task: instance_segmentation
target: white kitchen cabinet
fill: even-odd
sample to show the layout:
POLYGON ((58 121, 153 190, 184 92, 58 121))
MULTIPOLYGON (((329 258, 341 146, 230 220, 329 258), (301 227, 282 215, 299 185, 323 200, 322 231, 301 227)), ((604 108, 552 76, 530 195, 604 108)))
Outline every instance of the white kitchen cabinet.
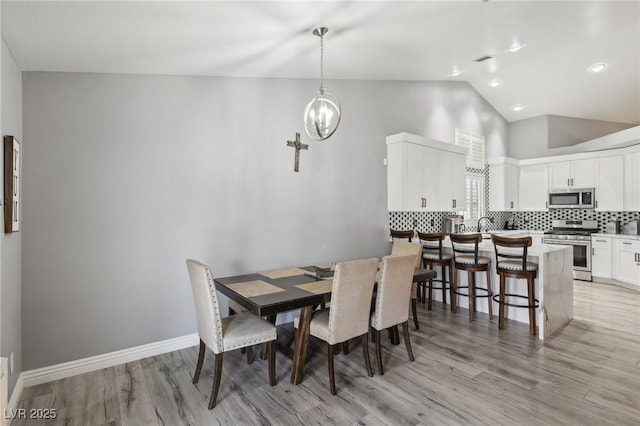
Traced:
POLYGON ((437 177, 438 187, 438 211, 461 211, 466 209, 466 156, 457 152, 439 151, 438 160, 438 173, 437 177))
MULTIPOLYGON (((625 175, 624 182, 624 210, 629 211, 640 211, 640 152, 633 152, 625 155, 624 162, 625 160, 625 167, 624 171, 625 175)), ((597 200, 598 193, 596 193, 596 198, 597 200)))
POLYGON ((610 236, 592 235, 591 239, 592 241, 592 275, 594 279, 599 278, 604 278, 608 279, 612 278, 612 240, 610 236))
POLYGON ((614 156, 602 157, 595 159, 595 197, 596 203, 594 208, 598 211, 622 211, 624 208, 623 196, 624 180, 624 157, 621 155, 614 156))
POLYGON ((465 149, 454 145, 427 139, 419 136, 406 133, 401 133, 387 137, 387 175, 388 211, 441 211, 464 210, 466 206, 466 166, 465 149))
POLYGON ((421 145, 410 143, 399 143, 388 146, 387 157, 388 199, 388 211, 431 211, 436 210, 437 197, 436 188, 437 164, 437 150, 421 145))
POLYGON ((612 273, 614 279, 636 286, 640 289, 640 241, 634 239, 616 238, 613 244, 613 268, 612 273))
POLYGON ((489 211, 514 211, 518 210, 518 191, 519 171, 517 165, 510 163, 509 159, 506 159, 502 162, 490 164, 489 175, 489 211))
POLYGON ((549 164, 539 164, 523 165, 519 167, 519 211, 546 211, 548 206, 549 176, 549 164))
POLYGON ((591 188, 595 187, 595 159, 586 159, 582 160, 577 160, 549 163, 549 189, 584 188, 591 188))

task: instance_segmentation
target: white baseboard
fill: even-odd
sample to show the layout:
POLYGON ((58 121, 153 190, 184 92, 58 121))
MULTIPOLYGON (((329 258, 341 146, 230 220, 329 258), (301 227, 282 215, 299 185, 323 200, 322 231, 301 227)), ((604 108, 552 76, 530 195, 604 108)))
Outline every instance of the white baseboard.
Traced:
POLYGON ((186 348, 199 344, 199 338, 197 333, 143 345, 82 359, 55 365, 32 370, 24 371, 20 374, 23 380, 22 386, 28 387, 81 374, 106 368, 125 363, 134 361, 153 356, 186 348))
MULTIPOLYGON (((23 373, 20 373, 17 380, 8 403, 7 410, 5 413, 7 412, 10 413, 15 411, 20 400, 24 387, 24 378, 23 373)), ((8 425, 12 424, 11 423, 11 418, 7 418, 8 425)))

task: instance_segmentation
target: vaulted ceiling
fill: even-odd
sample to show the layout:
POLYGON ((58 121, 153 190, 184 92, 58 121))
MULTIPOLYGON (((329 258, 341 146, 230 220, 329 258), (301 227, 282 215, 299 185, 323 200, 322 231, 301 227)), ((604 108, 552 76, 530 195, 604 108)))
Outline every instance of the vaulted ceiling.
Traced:
POLYGON ((139 1, 2 1, 2 34, 21 71, 44 71, 222 76, 319 79, 320 41, 310 33, 314 27, 330 27, 325 39, 325 75, 326 79, 468 81, 508 122, 548 114, 640 125, 640 1, 484 1, 229 1, 225 2, 139 1), (606 63, 607 69, 599 74, 587 71, 594 63, 606 63), (506 51, 517 42, 526 46, 517 52, 506 51), (499 79, 503 84, 494 88, 487 85, 491 79, 499 79), (512 111, 515 104, 525 105, 521 112, 512 111), (463 71, 457 77, 449 76, 453 70, 463 71), (482 62, 473 61, 484 56, 492 57, 482 62))

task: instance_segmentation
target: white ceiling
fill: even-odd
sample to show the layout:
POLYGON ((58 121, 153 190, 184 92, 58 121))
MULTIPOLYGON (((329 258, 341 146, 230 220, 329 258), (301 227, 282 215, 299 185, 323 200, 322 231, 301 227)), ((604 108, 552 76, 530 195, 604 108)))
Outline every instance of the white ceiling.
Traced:
POLYGON ((388 80, 448 80, 467 81, 509 121, 550 114, 640 125, 640 1, 560 1, 477 1, 285 1, 281 2, 263 1, 192 2, 86 1, 65 2, 2 1, 2 34, 18 65, 24 71, 45 71, 301 78, 319 79, 319 39, 311 34, 313 27, 326 26, 331 29, 325 38, 325 75, 327 79, 388 80), (587 68, 598 61, 608 63, 607 71, 599 74, 588 73, 587 68), (516 54, 504 50, 517 41, 527 46, 516 54), (487 82, 496 77, 505 83, 499 88, 490 88, 487 82), (455 67, 465 71, 454 79, 448 75, 455 67), (518 113, 511 110, 511 105, 524 103, 525 109, 518 113), (472 61, 484 55, 496 57, 482 63, 472 61))

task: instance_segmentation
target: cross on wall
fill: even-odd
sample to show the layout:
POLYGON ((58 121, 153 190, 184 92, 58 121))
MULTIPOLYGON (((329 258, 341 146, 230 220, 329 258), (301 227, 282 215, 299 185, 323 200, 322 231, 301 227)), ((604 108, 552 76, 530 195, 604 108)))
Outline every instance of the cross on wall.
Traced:
POLYGON ((306 144, 302 144, 300 140, 300 134, 296 132, 296 136, 295 141, 287 141, 287 146, 290 147, 294 147, 295 149, 295 153, 294 172, 298 172, 299 170, 299 164, 300 150, 308 150, 308 145, 306 144))

